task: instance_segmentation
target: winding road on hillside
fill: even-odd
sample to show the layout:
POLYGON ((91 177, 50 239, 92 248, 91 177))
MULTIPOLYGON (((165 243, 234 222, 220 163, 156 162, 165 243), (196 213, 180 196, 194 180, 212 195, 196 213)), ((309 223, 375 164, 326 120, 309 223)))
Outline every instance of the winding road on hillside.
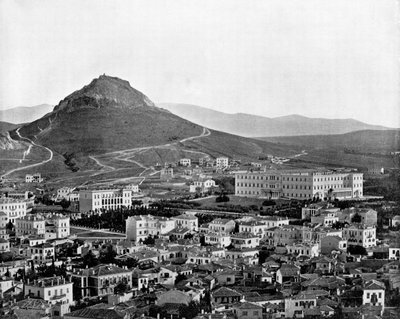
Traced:
POLYGON ((30 139, 26 137, 24 137, 19 133, 20 128, 18 128, 15 132, 21 140, 24 140, 31 144, 29 149, 28 147, 29 151, 32 146, 36 146, 40 148, 42 148, 48 151, 50 155, 48 159, 40 162, 38 163, 32 164, 22 167, 17 168, 10 170, 3 174, 0 178, 2 179, 11 174, 15 172, 35 167, 42 165, 49 162, 53 159, 53 151, 50 149, 42 145, 39 145, 34 142, 30 139))
MULTIPOLYGON (((151 170, 152 172, 148 175, 153 175, 159 172, 150 167, 144 165, 144 164, 132 159, 136 153, 152 149, 159 148, 167 148, 177 144, 186 142, 209 136, 211 133, 208 128, 203 127, 203 132, 199 135, 193 136, 185 138, 177 142, 164 144, 155 146, 138 147, 136 148, 122 150, 105 153, 97 156, 111 155, 115 155, 114 159, 133 163, 144 169, 138 176, 146 179, 142 175, 147 171, 151 170)), ((108 173, 114 171, 121 170, 111 166, 103 164, 96 156, 92 155, 88 157, 95 161, 97 165, 101 166, 101 170, 89 176, 94 176, 108 173)), ((204 153, 195 151, 187 150, 183 150, 189 152, 206 154, 204 153)))

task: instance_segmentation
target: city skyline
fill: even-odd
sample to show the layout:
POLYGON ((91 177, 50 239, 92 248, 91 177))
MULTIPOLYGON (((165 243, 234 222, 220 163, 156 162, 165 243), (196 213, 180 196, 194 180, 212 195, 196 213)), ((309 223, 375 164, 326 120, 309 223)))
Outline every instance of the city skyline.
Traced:
POLYGON ((315 1, 293 0, 284 4, 279 1, 224 1, 217 3, 211 1, 195 2, 136 1, 130 2, 121 1, 118 6, 105 2, 77 2, 43 1, 39 7, 27 1, 14 2, 6 1, 0 4, 2 15, 0 38, 4 45, 0 48, 2 75, 0 79, 0 110, 20 106, 31 106, 44 103, 55 105, 66 96, 102 73, 128 80, 133 87, 141 91, 156 103, 167 102, 193 104, 227 113, 246 113, 269 117, 275 117, 296 114, 314 118, 352 118, 368 123, 400 128, 399 91, 399 67, 398 58, 400 54, 397 1, 315 1))

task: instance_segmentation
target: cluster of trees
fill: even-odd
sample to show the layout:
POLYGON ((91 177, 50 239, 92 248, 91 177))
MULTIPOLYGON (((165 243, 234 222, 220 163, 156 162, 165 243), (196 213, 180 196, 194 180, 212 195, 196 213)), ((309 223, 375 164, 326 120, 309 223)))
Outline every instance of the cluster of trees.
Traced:
POLYGON ((83 257, 83 258, 82 262, 84 267, 93 267, 98 265, 99 264, 105 264, 114 263, 115 261, 116 253, 113 249, 113 245, 104 245, 102 251, 101 249, 100 255, 98 258, 94 255, 92 251, 90 249, 83 257))
MULTIPOLYGON (((203 309, 206 313, 211 311, 211 298, 210 294, 207 290, 204 297, 200 299, 200 302, 191 301, 188 305, 180 304, 178 310, 179 314, 178 317, 181 318, 191 319, 197 316, 203 309)), ((171 314, 168 311, 168 307, 162 306, 152 305, 149 310, 149 315, 152 317, 157 317, 158 314, 162 318, 170 318, 171 314)))
POLYGON ((181 214, 177 209, 172 209, 164 207, 159 207, 155 205, 149 208, 143 207, 134 207, 129 209, 125 208, 103 212, 101 215, 97 214, 83 216, 81 219, 71 220, 71 224, 77 226, 89 227, 94 228, 98 228, 111 229, 109 230, 124 232, 125 230, 125 221, 129 216, 144 215, 150 214, 155 216, 170 217, 177 216, 181 214))
POLYGON ((229 198, 226 194, 221 194, 217 197, 216 197, 215 201, 218 203, 223 202, 229 202, 230 199, 229 198))
POLYGON ((363 246, 356 245, 352 245, 348 247, 347 252, 351 254, 352 255, 366 255, 368 254, 366 250, 363 246))
MULTIPOLYGON (((33 262, 31 262, 31 266, 29 270, 25 271, 25 269, 19 269, 16 274, 15 279, 17 280, 21 280, 25 281, 30 280, 30 281, 48 277, 59 276, 67 278, 67 269, 65 264, 63 263, 59 266, 55 266, 54 260, 51 265, 47 266, 46 264, 42 264, 35 268, 33 262)), ((9 272, 4 275, 9 276, 9 272)))
POLYGON ((216 183, 219 187, 220 191, 220 193, 230 194, 234 194, 235 192, 235 178, 230 176, 220 176, 222 177, 213 178, 216 183))
POLYGON ((77 164, 75 160, 75 154, 73 153, 69 153, 67 152, 63 154, 65 161, 64 159, 64 164, 73 172, 77 172, 80 168, 75 164, 77 164))
POLYGON ((267 200, 263 201, 262 205, 265 206, 275 206, 276 204, 277 203, 273 200, 267 200))
POLYGON ((164 200, 153 203, 149 205, 152 209, 153 208, 164 210, 168 208, 179 209, 193 209, 197 208, 202 205, 200 204, 202 203, 194 202, 189 202, 185 200, 171 200, 169 201, 164 200))

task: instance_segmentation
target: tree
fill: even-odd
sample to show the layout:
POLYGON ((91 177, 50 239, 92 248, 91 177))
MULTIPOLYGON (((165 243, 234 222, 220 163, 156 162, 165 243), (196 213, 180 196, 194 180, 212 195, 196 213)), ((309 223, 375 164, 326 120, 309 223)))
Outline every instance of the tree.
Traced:
POLYGON ((6 229, 8 230, 12 230, 14 227, 13 223, 10 221, 6 224, 6 229))
POLYGON ((47 193, 48 194, 44 194, 42 198, 42 203, 45 205, 53 205, 54 203, 55 202, 51 199, 51 195, 47 193))
POLYGON ((273 200, 267 200, 263 201, 262 205, 265 206, 272 206, 276 205, 276 202, 273 200))
POLYGON ((132 206, 139 206, 143 205, 143 204, 142 200, 132 200, 132 206))
POLYGON ((181 281, 187 279, 187 277, 183 274, 179 273, 176 278, 175 281, 175 285, 181 281))
POLYGON ((207 289, 204 294, 204 297, 200 299, 200 306, 201 310, 203 310, 207 313, 211 312, 211 296, 209 291, 207 289))
POLYGON ((197 316, 197 314, 201 311, 199 303, 198 303, 194 301, 190 301, 189 305, 182 305, 179 310, 179 316, 180 318, 184 318, 191 319, 197 316))
POLYGON ((114 288, 114 294, 122 294, 128 290, 129 288, 129 286, 127 284, 122 281, 120 281, 114 288))
POLYGON ((155 240, 150 234, 148 237, 144 239, 143 244, 148 245, 153 245, 155 244, 155 240))
POLYGON ((65 210, 69 207, 71 203, 69 202, 71 201, 69 201, 64 198, 63 198, 60 203, 61 207, 65 210))
POLYGON ((104 264, 112 263, 115 261, 116 253, 114 250, 112 245, 107 245, 100 253, 100 257, 99 259, 101 263, 106 263, 104 264))
POLYGON ((357 245, 352 245, 348 247, 347 252, 353 255, 366 255, 368 254, 366 250, 363 246, 357 245))
POLYGON ((83 256, 83 263, 84 267, 93 267, 99 264, 99 263, 98 259, 95 256, 91 250, 89 250, 87 254, 83 256))
POLYGON ((134 258, 128 258, 125 260, 116 260, 116 264, 120 267, 124 267, 125 266, 129 269, 136 268, 138 265, 138 260, 134 258))
POLYGON ((184 239, 192 239, 193 238, 193 234, 189 233, 184 235, 184 239))
POLYGON ((354 223, 361 223, 362 219, 362 217, 357 213, 352 217, 351 222, 354 223))
POLYGON ((229 198, 226 194, 223 194, 219 195, 217 198, 216 196, 216 201, 217 203, 222 202, 229 202, 230 199, 229 198))

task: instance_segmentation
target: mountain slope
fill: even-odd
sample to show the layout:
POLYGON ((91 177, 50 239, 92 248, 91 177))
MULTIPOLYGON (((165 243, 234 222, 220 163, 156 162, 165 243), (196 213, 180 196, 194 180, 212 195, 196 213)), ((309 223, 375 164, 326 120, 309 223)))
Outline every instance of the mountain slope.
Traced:
POLYGON ((27 123, 34 121, 40 118, 46 114, 52 111, 53 106, 46 104, 39 105, 28 107, 21 106, 4 110, 0 110, 0 121, 10 122, 14 124, 27 123))
POLYGON ((387 128, 380 126, 371 125, 351 119, 330 119, 312 118, 296 115, 292 115, 274 118, 270 118, 242 113, 233 114, 229 114, 193 105, 185 104, 161 103, 157 105, 164 108, 181 117, 198 124, 213 129, 229 133, 248 137, 271 136, 282 136, 342 134, 354 131, 370 129, 377 130, 382 130, 387 128))
MULTIPOLYGON (((106 76, 100 76, 88 85, 74 92, 61 101, 52 111, 41 118, 20 128, 19 133, 41 145, 48 147, 59 154, 74 153, 79 157, 100 154, 129 149, 161 145, 168 148, 174 148, 177 152, 187 147, 190 150, 204 152, 213 156, 224 155, 231 157, 251 159, 267 154, 275 153, 284 154, 295 152, 293 147, 280 146, 268 142, 250 139, 215 131, 209 136, 202 136, 203 127, 181 118, 166 110, 157 107, 142 93, 132 88, 128 82, 117 78, 106 76), (189 137, 197 137, 203 137, 186 140, 189 137)), ((13 139, 19 139, 15 131, 11 133, 13 139)))
POLYGON ((158 108, 144 95, 131 87, 127 81, 107 76, 100 76, 88 85, 68 96, 57 105, 52 112, 33 122, 23 126, 20 130, 21 135, 29 138, 60 153, 71 152, 86 155, 144 146, 161 144, 181 139, 189 136, 202 134, 202 127, 180 118, 167 111, 158 108))
POLYGON ((400 150, 400 130, 364 130, 345 134, 331 135, 299 136, 285 137, 264 137, 259 139, 284 145, 295 145, 308 148, 306 149, 340 149, 355 150, 359 152, 382 152, 386 153, 400 150))
POLYGON ((7 132, 12 130, 18 127, 18 125, 12 123, 4 122, 0 121, 0 133, 7 132))

